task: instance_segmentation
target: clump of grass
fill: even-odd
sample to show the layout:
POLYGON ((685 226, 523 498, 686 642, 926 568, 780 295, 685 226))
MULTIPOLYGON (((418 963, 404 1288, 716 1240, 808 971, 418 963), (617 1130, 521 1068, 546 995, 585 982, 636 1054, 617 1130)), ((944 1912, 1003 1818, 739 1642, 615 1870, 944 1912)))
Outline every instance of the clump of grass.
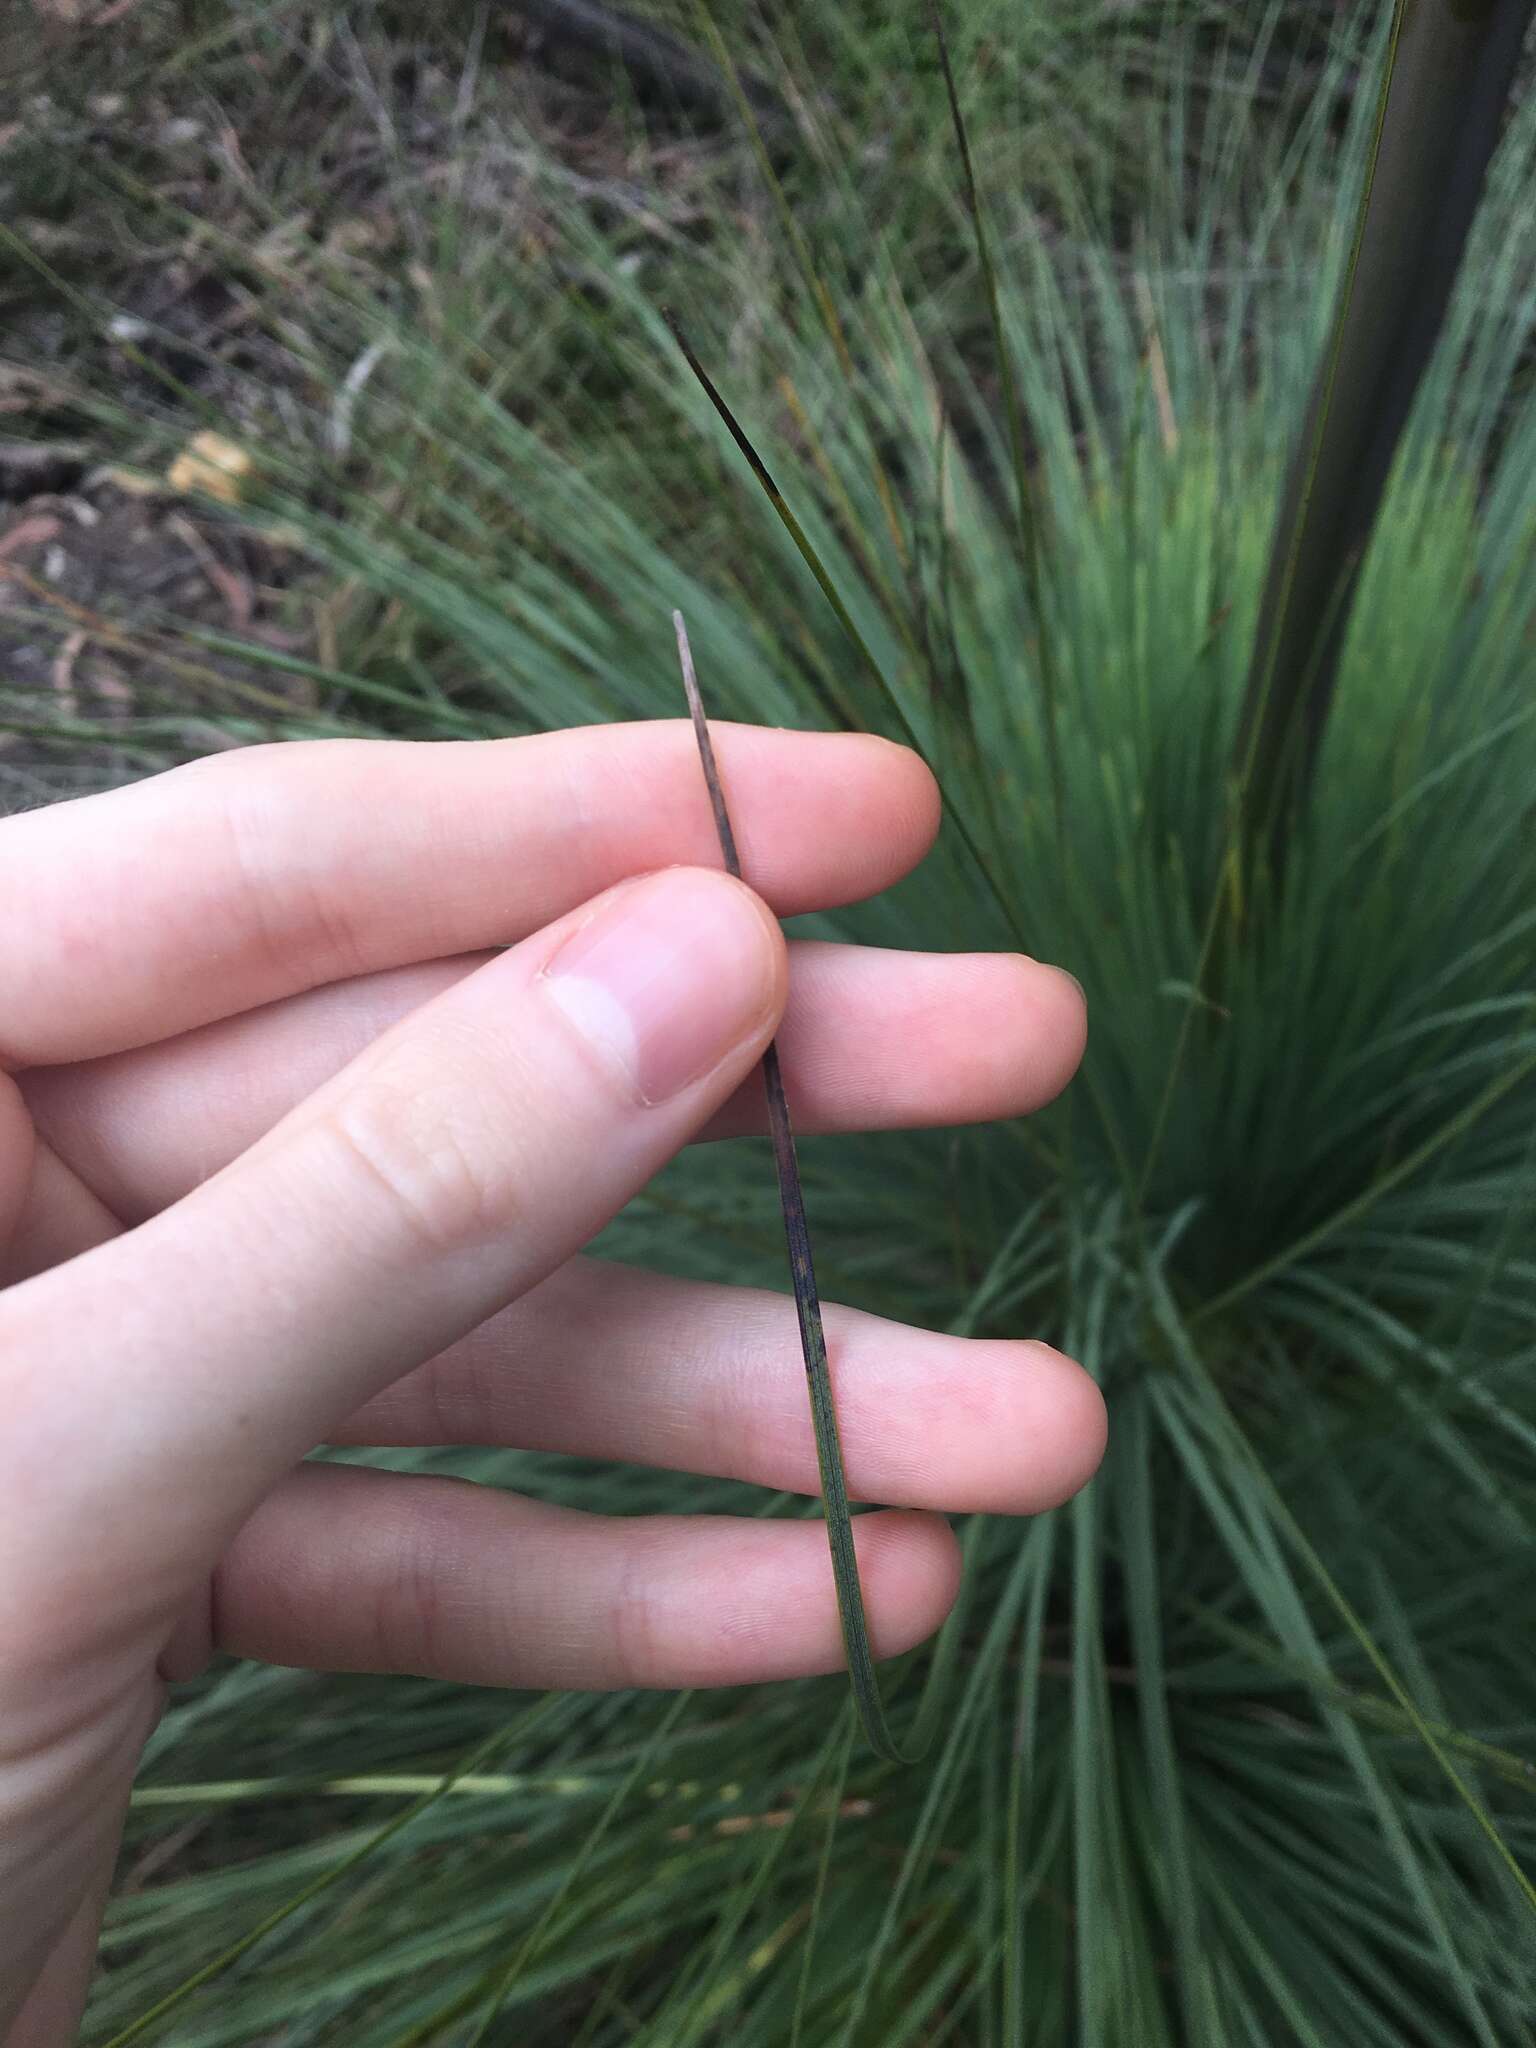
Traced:
MULTIPOLYGON (((1146 103, 1161 141, 1135 230, 1091 180, 1013 196, 989 184, 1000 326, 1021 394, 1042 543, 1033 584, 1019 575, 1012 458, 986 342, 987 303, 963 222, 942 272, 913 277, 867 219, 841 117, 805 114, 840 179, 796 247, 765 205, 749 252, 715 240, 673 289, 870 657, 864 662, 673 347, 648 284, 579 208, 565 213, 559 279, 580 281, 585 346, 625 396, 622 434, 521 406, 473 332, 426 336, 401 319, 355 413, 352 467, 318 469, 299 443, 268 458, 266 508, 375 608, 322 685, 330 724, 450 733, 673 713, 677 686, 663 608, 680 603, 723 715, 912 734, 941 774, 952 823, 932 861, 896 893, 821 928, 900 945, 1023 944, 1086 982, 1094 1025, 1086 1073, 1063 1104, 1026 1126, 807 1144, 822 1284, 847 1299, 956 1330, 1043 1334, 1078 1354, 1107 1389, 1113 1443, 1101 1477, 1069 1507, 1028 1524, 970 1517, 963 1601, 938 1644, 891 1674, 892 1727, 907 1736, 934 1663, 946 1677, 940 1734, 922 1769, 899 1771, 857 1747, 836 1681, 667 1701, 566 1696, 491 1769, 475 1768, 167 2021, 178 2043, 461 2041, 494 2009, 523 2042, 791 2043, 1379 2044, 1520 2039, 1536 1994, 1524 1865, 1536 1851, 1531 1702, 1520 1628, 1531 1573, 1536 1069, 1536 718, 1529 701, 1536 411, 1520 381, 1536 300, 1525 195, 1536 160, 1536 100, 1517 108, 1359 580, 1326 731, 1260 945, 1237 935, 1207 987, 1202 934, 1232 882, 1226 789, 1277 501, 1330 314, 1368 141, 1359 46, 1287 99, 1276 12, 1207 94, 1172 43, 1146 103), (1041 687, 1047 647, 1056 680, 1053 742, 1041 687), (806 285, 825 280, 842 348, 806 285)), ((187 1815, 201 1868, 128 1885, 112 1911, 91 2037, 102 2041, 324 1870, 513 1712, 496 1696, 237 1668, 187 1692, 155 1738, 128 1854, 150 1859, 187 1815)), ((619 1219, 606 1248, 678 1270, 775 1284, 783 1252, 761 1146, 698 1149, 619 1219)), ((613 1512, 743 1503, 733 1487, 515 1453, 451 1452, 426 1462, 613 1512)), ((323 341, 343 366, 381 333, 379 313, 335 297, 323 341)))

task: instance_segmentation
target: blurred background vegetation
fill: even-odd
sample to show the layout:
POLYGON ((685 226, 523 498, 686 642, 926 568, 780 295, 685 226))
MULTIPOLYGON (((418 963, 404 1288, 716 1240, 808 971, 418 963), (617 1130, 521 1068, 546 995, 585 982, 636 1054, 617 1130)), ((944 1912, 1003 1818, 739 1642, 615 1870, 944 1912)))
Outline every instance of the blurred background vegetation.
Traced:
MULTIPOLYGON (((1284 886, 1245 858, 1230 772, 1274 519, 1357 219, 1390 8, 1161 0, 951 0, 946 27, 997 276, 1001 361, 926 0, 639 4, 374 5, 308 0, 26 0, 0 26, 0 663, 0 798, 17 806, 254 739, 365 732, 453 738, 680 710, 669 609, 685 609, 712 709, 769 723, 853 724, 915 740, 943 779, 951 824, 926 869, 885 900, 810 928, 899 945, 1020 945, 1079 974, 1094 1017, 1089 1063, 1066 1101, 1025 1127, 808 1142, 803 1165, 825 1292, 936 1327, 1049 1336, 1082 1357, 1110 1397, 1112 1450, 1081 1499, 1033 1522, 969 1518, 965 1593, 942 1639, 890 1674, 897 1732, 935 1692, 940 1733, 916 1769, 870 1759, 836 1680, 716 1695, 550 1698, 226 1665, 178 1693, 141 1773, 87 2039, 219 2043, 1023 2044, 1498 2048, 1536 2038, 1536 1748, 1530 1668, 1536 1337, 1536 403, 1536 107, 1519 78, 1439 349, 1415 404, 1360 579, 1314 778, 1288 826, 1284 886), (680 360, 661 307, 671 306, 785 490, 846 617, 830 607, 680 360), (1020 552, 1006 397, 1013 382, 1038 553, 1020 552)), ((772 1170, 760 1144, 701 1148, 625 1212, 603 1249, 697 1275, 783 1285, 772 1170)), ((372 1453, 604 1510, 809 1511, 718 1482, 507 1452, 372 1453)))

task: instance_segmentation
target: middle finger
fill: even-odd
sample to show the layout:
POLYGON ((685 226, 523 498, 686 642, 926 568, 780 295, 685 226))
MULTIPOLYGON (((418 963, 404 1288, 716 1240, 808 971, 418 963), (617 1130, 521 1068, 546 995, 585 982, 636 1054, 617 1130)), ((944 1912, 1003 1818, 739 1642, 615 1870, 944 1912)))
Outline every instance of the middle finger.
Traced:
MULTIPOLYGON (((1080 990, 1064 972, 1018 955, 912 953, 802 941, 790 947, 790 998, 778 1039, 796 1125, 807 1132, 955 1124, 1026 1114, 1053 1098, 1073 1073, 1084 1047, 1085 1015, 1080 990)), ((308 992, 144 1048, 68 1067, 32 1070, 20 1080, 40 1133, 118 1218, 132 1224, 160 1211, 224 1166, 398 1020, 464 977, 489 956, 475 954, 379 973, 308 992)), ((762 1085, 755 1074, 712 1121, 706 1136, 763 1129, 762 1085)))
MULTIPOLYGON (((331 1441, 357 1445, 504 1444, 736 1478, 771 1488, 815 1494, 820 1484, 793 1303, 789 1297, 759 1290, 695 1283, 580 1256, 433 1361, 391 1385, 351 1416, 331 1441)), ((946 1512, 1037 1513, 1070 1497, 1093 1473, 1105 1448, 1105 1409, 1097 1384, 1080 1366, 1043 1343, 947 1337, 828 1303, 824 1320, 850 1489, 855 1499, 946 1512)))

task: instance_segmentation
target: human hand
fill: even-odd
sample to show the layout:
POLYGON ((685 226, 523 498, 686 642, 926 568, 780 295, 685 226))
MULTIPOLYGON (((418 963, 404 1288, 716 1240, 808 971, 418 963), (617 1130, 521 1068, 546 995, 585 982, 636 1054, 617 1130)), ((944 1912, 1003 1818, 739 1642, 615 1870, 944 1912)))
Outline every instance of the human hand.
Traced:
MULTIPOLYGON (((170 1680, 195 1673, 215 1648, 289 1665, 405 1672, 512 1687, 713 1686, 833 1669, 843 1661, 825 1534, 817 1524, 684 1516, 610 1522, 446 1478, 301 1462, 317 1444, 503 1444, 630 1460, 815 1492, 818 1478, 792 1304, 786 1297, 681 1283, 575 1254, 685 1141, 762 1126, 756 1063, 778 1025, 789 1095, 804 1130, 962 1122, 1027 1112, 1063 1086, 1082 1052, 1084 1009, 1068 976, 1023 958, 785 945, 773 916, 846 903, 884 888, 923 856, 938 821, 933 780, 913 754, 874 739, 712 726, 752 891, 720 874, 691 731, 682 720, 480 744, 327 743, 254 749, 0 824, 6 967, 0 1002, 0 1626, 0 2031, 12 2048, 72 2039, 133 1770, 170 1680)), ((1090 1476, 1104 1445, 1103 1403, 1081 1370, 1043 1345, 951 1339, 829 1308, 827 1331, 852 1495, 894 1505, 855 1524, 875 1648, 892 1655, 935 1629, 957 1585, 947 1511, 1031 1512, 1062 1500, 1090 1476)))

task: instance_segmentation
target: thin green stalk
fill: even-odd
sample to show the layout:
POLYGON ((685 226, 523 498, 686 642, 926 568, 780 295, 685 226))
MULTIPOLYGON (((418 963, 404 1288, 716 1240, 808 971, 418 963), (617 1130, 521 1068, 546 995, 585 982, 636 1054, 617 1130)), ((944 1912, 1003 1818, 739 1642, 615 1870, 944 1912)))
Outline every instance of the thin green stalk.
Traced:
POLYGON ((137 1787, 130 1795, 130 1805, 137 1809, 215 1806, 287 1798, 341 1797, 416 1798, 422 1795, 485 1798, 502 1798, 527 1794, 560 1797, 586 1796, 609 1788, 609 1779, 587 1776, 544 1776, 513 1773, 477 1773, 465 1771, 445 1784, 441 1775, 411 1773, 364 1775, 323 1780, 275 1778, 195 1782, 137 1787))
POLYGON ((818 1858, 796 1989, 789 2048, 801 2048, 804 2024, 810 1991, 812 1966, 815 1955, 824 1899, 827 1892, 840 1803, 849 1765, 857 1722, 855 1714, 845 1706, 842 1718, 844 1727, 835 1761, 825 1829, 818 1858))
POLYGON ((1002 1889, 1005 1921, 1002 1961, 1002 2048, 1025 2048, 1025 1915, 1032 1896, 1023 1871, 1024 1831, 1033 1823, 1038 1740, 1042 1642, 1058 1518, 1047 1514, 1036 1521, 1025 1541, 1042 1552, 1019 1631, 1019 1680, 1010 1748, 1008 1783, 1003 1820, 1005 1839, 1002 1889))

